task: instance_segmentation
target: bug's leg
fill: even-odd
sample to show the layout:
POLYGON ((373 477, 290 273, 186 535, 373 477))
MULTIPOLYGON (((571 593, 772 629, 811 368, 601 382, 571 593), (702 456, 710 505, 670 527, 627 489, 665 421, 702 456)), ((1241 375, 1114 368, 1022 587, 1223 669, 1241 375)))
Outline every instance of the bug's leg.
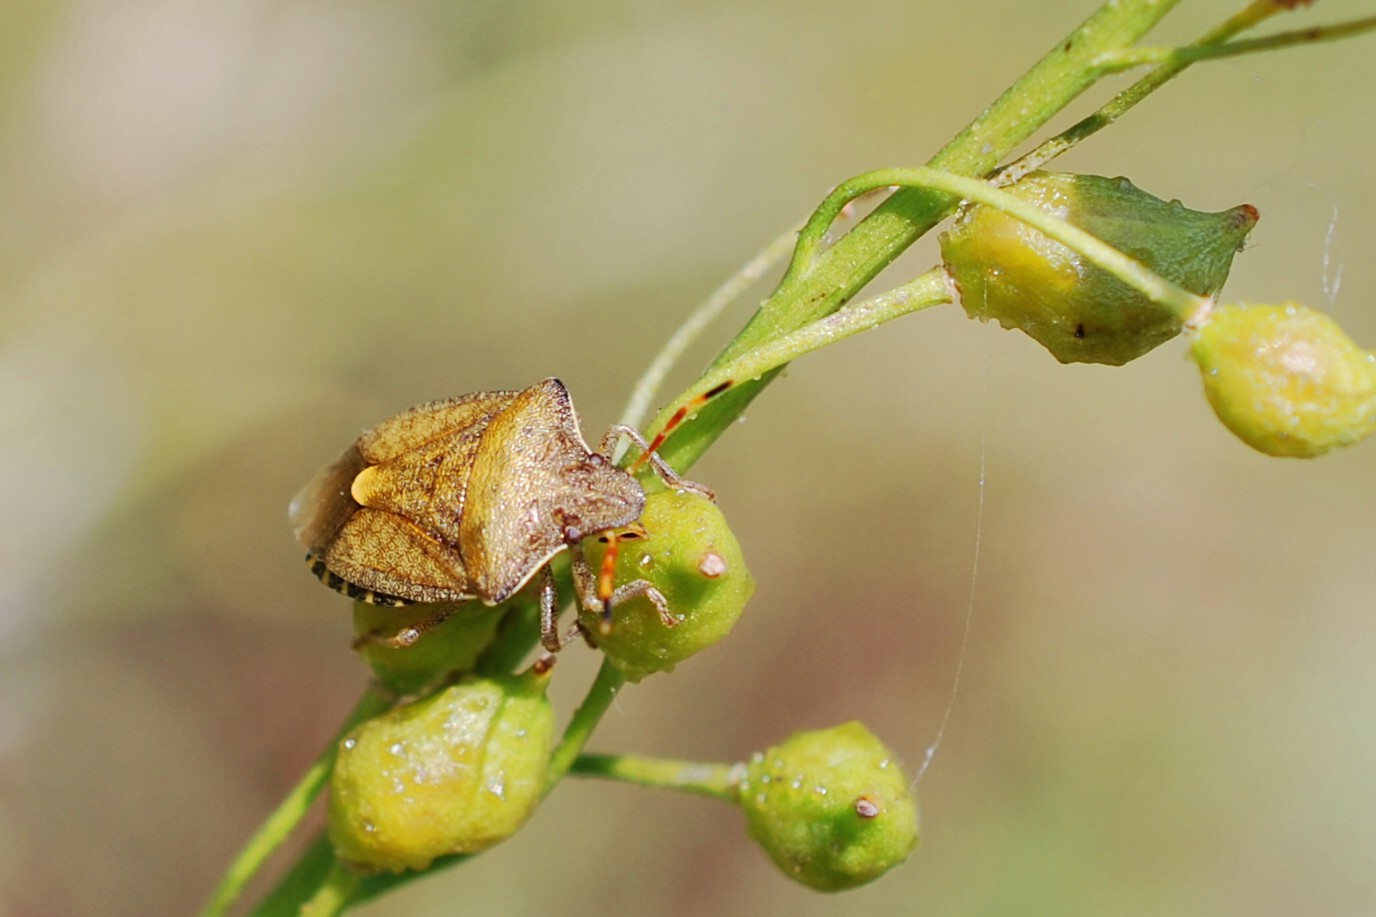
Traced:
MULTIPOLYGON (((586 609, 602 612, 604 624, 609 624, 609 612, 615 606, 642 595, 654 604, 665 626, 674 627, 679 623, 672 613, 666 597, 647 580, 636 580, 610 590, 610 579, 605 579, 607 585, 603 585, 603 579, 594 573, 588 564, 580 546, 570 545, 571 560, 580 601, 586 609)), ((612 545, 608 545, 610 555, 612 545)))
POLYGON ((600 631, 605 634, 610 630, 612 608, 614 603, 613 575, 618 546, 618 537, 614 531, 608 534, 608 545, 601 570, 595 575, 588 564, 580 544, 569 544, 571 564, 580 603, 587 610, 600 613, 601 617, 600 631))
POLYGON ((694 396, 686 403, 679 407, 649 443, 635 429, 623 424, 614 425, 603 438, 599 453, 610 461, 620 436, 624 434, 634 441, 641 449, 641 454, 626 470, 635 475, 648 461, 664 481, 672 487, 696 491, 715 502, 715 495, 705 486, 681 478, 658 454, 658 450, 672 433, 686 420, 710 400, 731 389, 735 384, 734 380, 726 380, 694 396))
POLYGON ((548 653, 558 653, 566 641, 560 638, 557 625, 558 609, 558 597, 553 575, 548 564, 541 568, 540 604, 541 613, 540 618, 541 644, 548 653))
POLYGON ((566 643, 570 643, 577 639, 581 638, 588 647, 595 650, 599 648, 590 631, 584 626, 580 620, 576 622, 565 635, 564 639, 566 643))
POLYGON ((649 581, 641 579, 624 584, 616 589, 613 593, 610 600, 612 607, 637 597, 644 596, 656 607, 662 622, 667 627, 676 627, 680 621, 672 614, 667 598, 654 586, 649 581))
POLYGON ((586 556, 582 549, 581 544, 570 543, 568 547, 575 588, 580 605, 586 608, 595 608, 598 603, 596 597, 596 579, 587 563, 586 556))
POLYGON ((617 424, 612 426, 604 437, 599 448, 599 453, 610 460, 621 435, 627 436, 638 446, 642 453, 641 457, 632 466, 648 461, 662 480, 672 488, 692 491, 698 493, 715 502, 715 493, 703 484, 683 478, 658 455, 640 433, 633 428, 622 424, 617 424))
POLYGON ((378 645, 393 649, 403 649, 413 645, 426 634, 441 624, 454 614, 458 607, 457 603, 445 603, 438 606, 432 614, 421 620, 400 629, 390 636, 384 637, 378 630, 358 637, 352 644, 352 648, 356 650, 366 645, 378 645))
POLYGON ((570 543, 568 547, 575 586, 579 602, 583 607, 591 611, 603 609, 603 602, 598 593, 598 576, 592 572, 580 543, 570 543))

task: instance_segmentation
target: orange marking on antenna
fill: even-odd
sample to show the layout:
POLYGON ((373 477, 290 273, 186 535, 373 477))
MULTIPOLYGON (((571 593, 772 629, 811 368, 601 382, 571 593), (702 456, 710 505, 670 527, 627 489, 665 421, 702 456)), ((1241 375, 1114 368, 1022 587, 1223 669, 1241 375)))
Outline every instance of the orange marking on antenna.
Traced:
POLYGON ((616 561, 619 551, 619 533, 612 531, 609 535, 606 549, 599 572, 597 583, 597 596, 602 604, 603 618, 601 628, 604 634, 610 630, 612 607, 611 600, 614 589, 614 577, 616 561))
POLYGON ((650 442, 648 448, 627 468, 632 474, 636 473, 647 463, 649 459, 689 415, 695 412, 710 400, 733 386, 735 380, 727 380, 702 393, 695 396, 672 415, 663 428, 650 442))

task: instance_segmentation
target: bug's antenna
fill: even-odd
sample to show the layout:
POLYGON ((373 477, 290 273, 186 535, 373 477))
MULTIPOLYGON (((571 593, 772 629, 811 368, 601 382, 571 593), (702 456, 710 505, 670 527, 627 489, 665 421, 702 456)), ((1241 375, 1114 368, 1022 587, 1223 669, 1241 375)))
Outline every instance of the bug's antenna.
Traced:
POLYGON ((633 474, 639 472, 668 438, 688 417, 699 409, 708 401, 726 391, 734 385, 734 380, 727 380, 695 396, 672 415, 661 431, 656 434, 647 447, 631 464, 627 470, 633 474))

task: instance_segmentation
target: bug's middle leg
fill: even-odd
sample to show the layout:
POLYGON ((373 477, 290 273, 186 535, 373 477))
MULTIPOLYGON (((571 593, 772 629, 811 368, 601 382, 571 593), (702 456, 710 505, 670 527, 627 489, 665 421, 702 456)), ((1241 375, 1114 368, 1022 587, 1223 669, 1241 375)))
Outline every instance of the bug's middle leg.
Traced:
POLYGON ((558 596, 552 572, 548 564, 541 568, 540 603, 540 620, 541 644, 548 653, 558 653, 564 644, 558 631, 558 596))

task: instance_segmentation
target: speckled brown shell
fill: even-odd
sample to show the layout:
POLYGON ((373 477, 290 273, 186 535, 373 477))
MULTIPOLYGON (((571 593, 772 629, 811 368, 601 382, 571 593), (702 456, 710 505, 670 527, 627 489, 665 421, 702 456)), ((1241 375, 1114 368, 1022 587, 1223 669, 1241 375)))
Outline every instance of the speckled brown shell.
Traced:
POLYGON ((478 393, 415 407, 369 429, 337 460, 317 474, 293 500, 288 514, 317 576, 337 591, 378 604, 479 600, 492 604, 508 599, 572 539, 625 525, 639 518, 645 495, 633 477, 587 447, 580 433, 569 394, 559 379, 548 379, 522 391, 478 393))

